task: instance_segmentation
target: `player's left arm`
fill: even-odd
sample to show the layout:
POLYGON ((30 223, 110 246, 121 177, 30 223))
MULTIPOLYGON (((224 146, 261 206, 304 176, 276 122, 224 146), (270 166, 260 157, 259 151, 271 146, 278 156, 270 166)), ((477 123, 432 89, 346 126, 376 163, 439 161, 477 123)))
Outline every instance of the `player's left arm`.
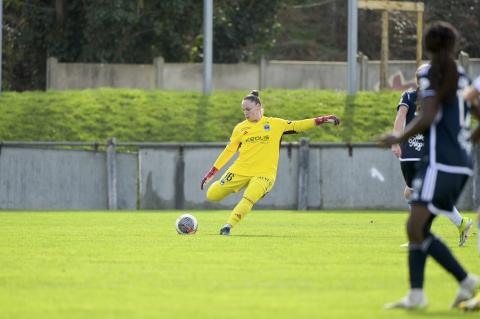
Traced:
POLYGON ((410 137, 423 132, 427 130, 433 122, 440 108, 440 104, 436 96, 428 96, 421 99, 422 107, 422 112, 417 116, 408 124, 403 133, 399 136, 391 134, 383 137, 380 143, 385 146, 389 146, 400 143, 406 141, 410 137))
POLYGON ((302 132, 325 123, 334 123, 334 125, 340 125, 340 120, 337 116, 333 115, 324 115, 326 116, 321 116, 314 118, 302 120, 294 121, 286 121, 284 130, 284 134, 290 134, 295 133, 302 132))
POLYGON ((405 128, 401 135, 388 134, 380 139, 380 144, 385 147, 404 142, 410 137, 426 131, 431 125, 434 122, 435 118, 441 107, 441 102, 437 93, 431 83, 430 79, 426 76, 419 78, 419 88, 417 102, 419 105, 422 112, 411 121, 405 128))
MULTIPOLYGON (((408 111, 408 106, 404 104, 400 104, 398 108, 397 114, 394 122, 393 133, 393 134, 397 136, 401 135, 405 126, 407 113, 408 111)), ((398 158, 402 157, 401 156, 401 149, 399 144, 395 144, 391 146, 392 153, 398 158)))

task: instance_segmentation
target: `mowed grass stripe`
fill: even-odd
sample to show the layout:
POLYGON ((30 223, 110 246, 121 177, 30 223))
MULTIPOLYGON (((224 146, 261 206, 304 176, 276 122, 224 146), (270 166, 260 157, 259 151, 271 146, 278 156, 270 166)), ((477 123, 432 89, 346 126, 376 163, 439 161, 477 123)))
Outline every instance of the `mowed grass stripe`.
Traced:
MULTIPOLYGON (((459 312, 447 309, 457 290, 456 282, 432 260, 428 261, 426 273, 426 291, 431 304, 425 312, 386 311, 382 309, 384 303, 403 297, 408 288, 406 250, 398 246, 406 241, 404 224, 407 214, 403 212, 340 212, 253 211, 232 232, 232 237, 223 237, 216 234, 229 215, 229 211, 192 212, 200 222, 198 234, 180 237, 175 231, 174 222, 181 212, 35 212, 0 212, 0 303, 2 318, 294 318, 415 318, 426 317, 458 318, 459 312)), ((439 218, 434 224, 434 231, 442 237, 469 270, 479 272, 475 238, 471 238, 464 248, 457 248, 457 229, 445 218, 439 218)))

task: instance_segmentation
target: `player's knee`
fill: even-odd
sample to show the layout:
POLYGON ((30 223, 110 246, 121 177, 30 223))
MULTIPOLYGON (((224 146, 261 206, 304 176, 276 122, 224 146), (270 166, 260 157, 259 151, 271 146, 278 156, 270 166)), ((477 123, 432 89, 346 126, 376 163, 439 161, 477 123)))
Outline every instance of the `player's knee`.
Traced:
POLYGON ((215 190, 213 186, 213 184, 207 191, 207 192, 206 196, 209 201, 216 202, 221 200, 221 198, 215 190))
POLYGON ((425 230, 424 225, 420 224, 416 222, 411 218, 409 218, 407 222, 406 228, 407 230, 407 234, 410 242, 415 243, 421 243, 425 238, 425 230))
POLYGON ((244 194, 243 197, 254 205, 259 200, 264 197, 267 192, 266 188, 262 185, 258 183, 252 183, 247 189, 244 194))
POLYGON ((207 193, 207 199, 212 202, 217 202, 223 199, 226 196, 222 196, 222 192, 219 192, 217 187, 215 184, 211 184, 213 185, 209 187, 207 193))

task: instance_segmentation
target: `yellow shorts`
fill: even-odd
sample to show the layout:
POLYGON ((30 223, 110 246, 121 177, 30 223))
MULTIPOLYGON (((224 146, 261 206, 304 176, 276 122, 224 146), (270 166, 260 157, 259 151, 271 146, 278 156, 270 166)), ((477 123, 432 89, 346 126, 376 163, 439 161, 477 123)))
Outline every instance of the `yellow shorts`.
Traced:
POLYGON ((219 201, 231 194, 237 192, 246 187, 244 194, 244 197, 253 203, 255 203, 269 192, 272 188, 276 178, 269 176, 244 176, 235 174, 228 171, 227 170, 221 178, 213 183, 209 188, 207 192, 207 198, 211 201, 219 201))

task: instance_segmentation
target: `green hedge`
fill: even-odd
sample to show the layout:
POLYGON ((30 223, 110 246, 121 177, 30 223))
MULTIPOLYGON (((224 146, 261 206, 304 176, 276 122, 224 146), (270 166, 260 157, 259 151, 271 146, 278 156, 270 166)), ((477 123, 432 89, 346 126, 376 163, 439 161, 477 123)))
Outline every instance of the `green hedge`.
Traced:
MULTIPOLYGON (((104 141, 110 137, 116 137, 118 141, 147 141, 151 142, 170 141, 227 141, 234 125, 244 119, 241 109, 241 101, 248 91, 216 92, 206 98, 201 93, 165 91, 149 91, 125 89, 95 89, 79 91, 26 92, 22 93, 7 92, 0 94, 0 141, 104 141)), ((337 114, 342 120, 342 126, 326 125, 303 134, 313 141, 336 142, 348 141, 355 142, 373 141, 377 136, 391 129, 395 115, 395 107, 399 100, 400 92, 361 92, 353 99, 348 99, 345 93, 330 91, 308 90, 265 90, 259 93, 265 108, 265 115, 295 120, 327 114, 337 114)), ((299 137, 286 136, 285 140, 295 140, 299 137)))

